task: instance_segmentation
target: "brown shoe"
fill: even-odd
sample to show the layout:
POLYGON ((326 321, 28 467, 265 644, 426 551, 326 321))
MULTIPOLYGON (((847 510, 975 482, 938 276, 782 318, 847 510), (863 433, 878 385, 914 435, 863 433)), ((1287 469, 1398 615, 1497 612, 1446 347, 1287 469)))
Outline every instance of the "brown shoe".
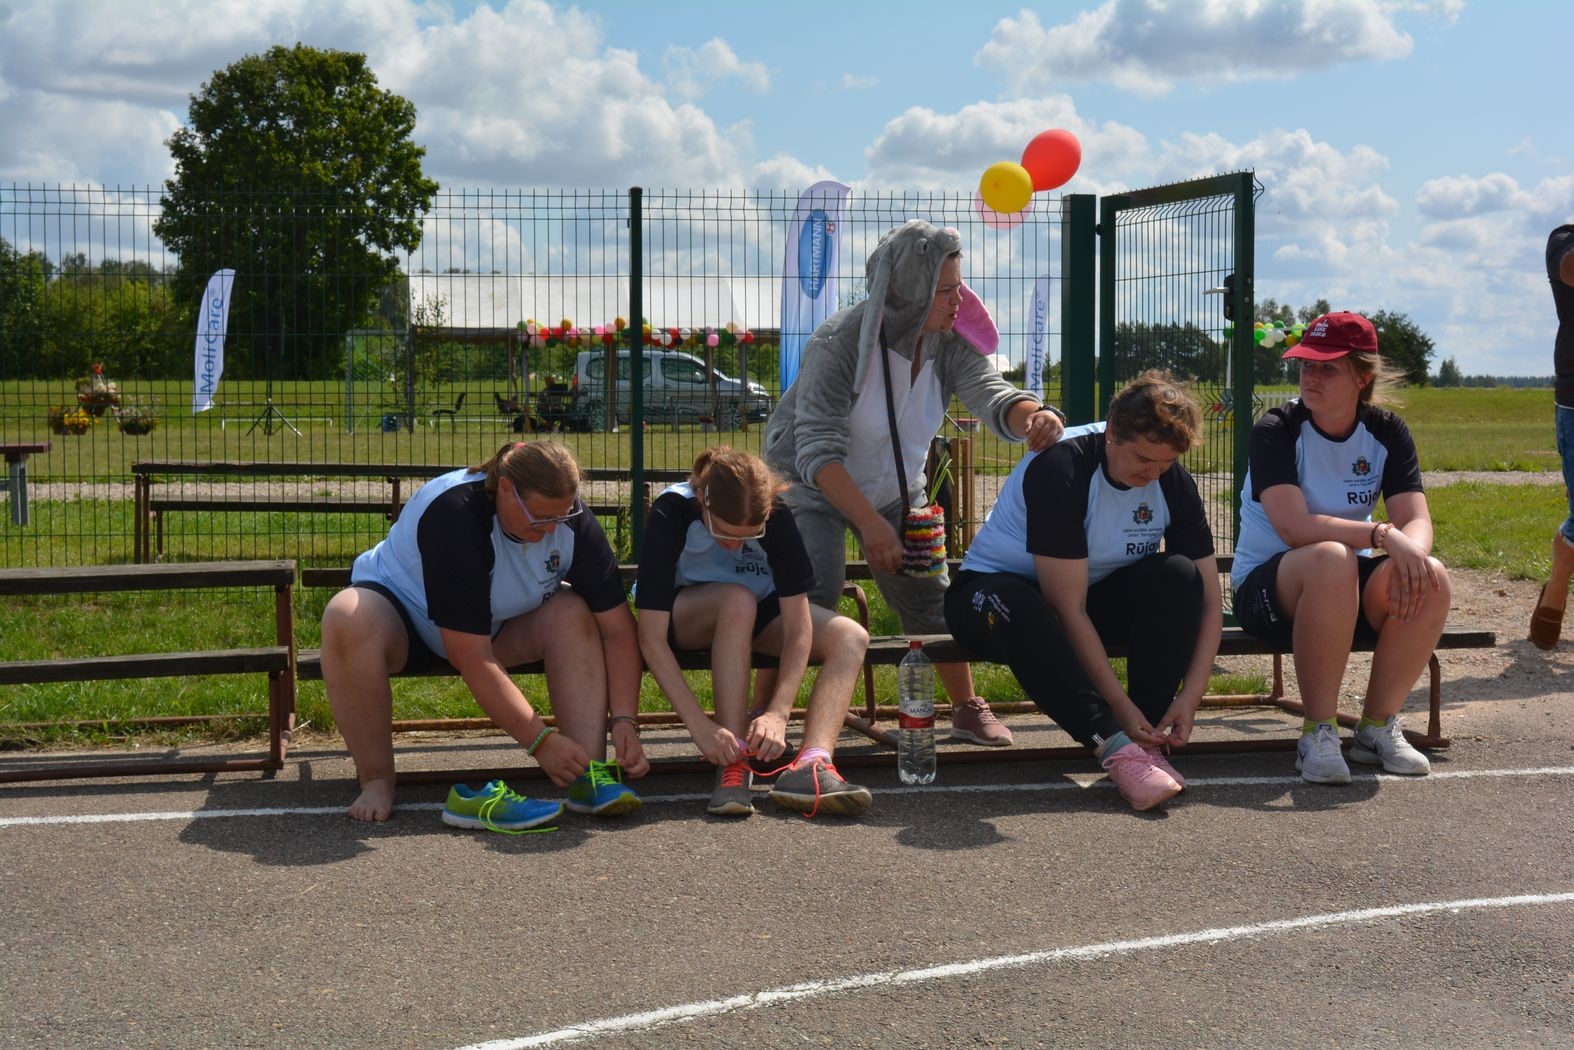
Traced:
POLYGON ((985 746, 1004 747, 1013 744, 1013 735, 1009 728, 1000 722, 983 698, 975 696, 953 705, 951 739, 966 741, 985 746))
POLYGON ((1559 640, 1564 610, 1548 608, 1543 604, 1550 580, 1542 589, 1530 622, 1529 639, 1537 648, 1548 651, 1555 649, 1559 640))

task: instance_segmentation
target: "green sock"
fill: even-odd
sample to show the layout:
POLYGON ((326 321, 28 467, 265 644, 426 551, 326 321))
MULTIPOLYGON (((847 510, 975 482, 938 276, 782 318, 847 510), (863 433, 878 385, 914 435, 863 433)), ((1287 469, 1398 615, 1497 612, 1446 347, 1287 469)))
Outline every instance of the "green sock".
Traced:
POLYGON ((1387 724, 1387 719, 1378 719, 1372 718, 1363 714, 1358 723, 1357 731, 1373 728, 1380 728, 1387 724))
POLYGON ((1326 719, 1325 720, 1315 721, 1308 718, 1303 720, 1303 724, 1302 735, 1307 735, 1313 733, 1319 725, 1325 725, 1337 732, 1338 730, 1338 724, 1337 717, 1326 719))

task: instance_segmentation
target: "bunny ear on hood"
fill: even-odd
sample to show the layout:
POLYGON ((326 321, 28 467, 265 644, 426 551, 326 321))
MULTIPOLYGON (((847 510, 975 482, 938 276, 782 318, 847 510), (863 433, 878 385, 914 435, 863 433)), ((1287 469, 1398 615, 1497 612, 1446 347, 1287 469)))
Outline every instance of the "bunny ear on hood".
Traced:
MULTIPOLYGON (((861 390, 884 332, 886 345, 911 358, 931 308, 945 259, 961 251, 960 233, 952 227, 939 228, 921 220, 912 220, 885 233, 866 263, 867 298, 859 327, 858 360, 854 375, 855 388, 861 390)), ((999 343, 998 330, 978 296, 964 285, 962 306, 956 322, 956 331, 982 354, 992 353, 999 343)))
POLYGON ((952 329, 979 353, 986 356, 993 354, 998 348, 1000 341, 999 331, 990 313, 978 295, 964 283, 961 287, 962 303, 952 329))

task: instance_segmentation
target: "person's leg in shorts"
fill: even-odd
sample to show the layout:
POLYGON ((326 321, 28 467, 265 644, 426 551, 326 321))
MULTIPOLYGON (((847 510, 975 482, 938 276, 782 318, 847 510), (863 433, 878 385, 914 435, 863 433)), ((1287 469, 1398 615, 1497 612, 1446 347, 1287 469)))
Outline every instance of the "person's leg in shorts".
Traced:
POLYGON ((338 728, 354 763, 362 792, 346 811, 354 820, 387 821, 393 810, 395 780, 392 722, 391 676, 429 663, 434 657, 414 629, 407 610, 388 588, 376 583, 359 583, 340 591, 326 605, 322 620, 322 667, 327 696, 338 728))

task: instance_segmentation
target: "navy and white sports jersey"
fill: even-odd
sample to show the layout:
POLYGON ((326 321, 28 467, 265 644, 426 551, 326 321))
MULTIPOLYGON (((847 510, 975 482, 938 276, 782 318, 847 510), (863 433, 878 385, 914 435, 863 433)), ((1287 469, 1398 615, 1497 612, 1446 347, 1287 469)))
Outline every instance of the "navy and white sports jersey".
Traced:
POLYGON ((1276 533, 1261 503, 1261 493, 1275 485, 1292 484, 1301 488, 1309 513, 1369 522, 1378 498, 1422 490, 1422 478, 1414 442, 1406 424, 1394 413, 1365 403, 1358 405, 1356 426, 1349 436, 1337 440, 1316 429, 1309 411, 1298 398, 1268 411, 1253 427, 1248 471, 1241 490, 1241 525, 1231 573, 1235 585, 1239 587, 1249 572, 1289 547, 1276 533))
POLYGON ((1034 555, 1063 559, 1087 559, 1089 585, 1117 570, 1161 549, 1197 560, 1214 554, 1213 537, 1194 480, 1178 462, 1152 483, 1134 489, 1111 481, 1105 468, 1105 433, 1088 428, 1036 454, 1030 453, 1012 470, 987 519, 961 563, 961 570, 1012 573, 1037 582, 1034 555))
POLYGON ((744 541, 736 551, 723 548, 705 526, 699 501, 695 498, 690 484, 686 482, 669 487, 653 502, 646 527, 634 594, 636 608, 670 612, 679 588, 706 582, 734 582, 746 586, 760 600, 775 592, 780 598, 805 594, 814 581, 814 573, 790 510, 779 498, 775 500, 763 538, 744 541))
POLYGON ((431 479, 411 498, 383 541, 357 558, 352 569, 351 582, 377 582, 390 589, 405 606, 423 642, 436 654, 446 656, 438 628, 493 637, 505 621, 539 607, 566 581, 594 612, 604 612, 626 601, 615 556, 595 516, 587 511, 557 526, 536 543, 521 543, 507 536, 498 521, 495 504, 484 489, 485 474, 461 469, 431 479))

